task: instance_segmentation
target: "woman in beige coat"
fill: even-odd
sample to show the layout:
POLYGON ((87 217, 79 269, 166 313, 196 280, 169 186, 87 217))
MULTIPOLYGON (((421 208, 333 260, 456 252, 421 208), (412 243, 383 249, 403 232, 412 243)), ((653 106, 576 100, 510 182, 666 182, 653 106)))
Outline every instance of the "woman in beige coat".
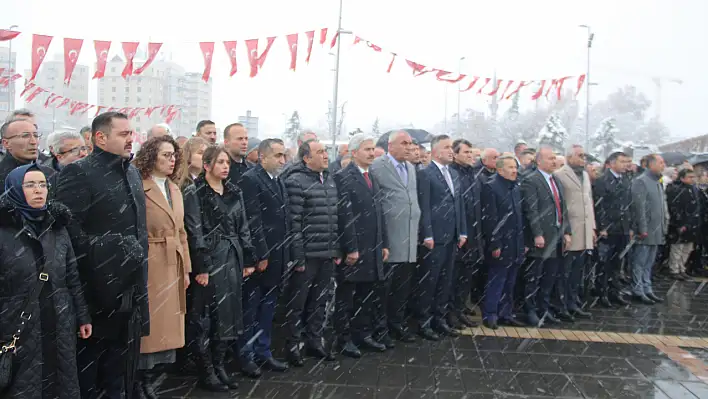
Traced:
POLYGON ((174 139, 169 136, 153 137, 144 143, 134 162, 141 174, 146 200, 146 207, 148 238, 148 293, 151 329, 149 336, 142 338, 141 345, 141 355, 139 364, 140 374, 136 388, 138 398, 156 398, 153 385, 156 374, 153 370, 156 365, 176 362, 176 349, 185 346, 186 290, 190 282, 188 274, 191 270, 191 266, 184 223, 183 196, 174 180, 179 176, 180 150, 174 139))

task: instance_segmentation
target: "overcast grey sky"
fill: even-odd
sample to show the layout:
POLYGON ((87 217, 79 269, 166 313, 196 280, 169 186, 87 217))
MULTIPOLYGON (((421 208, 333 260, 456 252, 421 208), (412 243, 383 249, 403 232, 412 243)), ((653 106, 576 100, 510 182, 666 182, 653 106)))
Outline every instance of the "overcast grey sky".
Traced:
MULTIPOLYGON (((664 84, 661 117, 676 136, 689 136, 708 133, 703 117, 708 100, 708 23, 708 2, 697 0, 624 0, 620 1, 502 0, 487 2, 444 0, 414 2, 402 0, 344 0, 344 27, 405 58, 456 72, 459 57, 465 57, 461 72, 490 77, 496 68, 499 79, 538 79, 585 73, 586 32, 576 25, 589 24, 596 34, 593 51, 593 98, 601 98, 620 85, 635 84, 653 100, 657 98, 652 76, 682 78, 684 85, 664 84)), ((322 125, 332 92, 334 58, 316 44, 309 67, 300 57, 297 72, 288 71, 289 55, 284 35, 325 27, 336 28, 338 0, 287 0, 177 2, 162 0, 123 0, 114 4, 85 0, 26 0, 22 2, 3 0, 0 26, 19 25, 24 34, 13 42, 13 50, 19 51, 19 70, 30 67, 31 32, 55 36, 47 58, 62 51, 64 37, 86 38, 79 62, 93 66, 95 59, 92 40, 135 41, 162 41, 173 54, 173 59, 192 71, 202 71, 203 64, 198 41, 217 41, 212 72, 214 80, 214 120, 222 127, 249 109, 262 118, 261 135, 280 135, 285 115, 299 109, 305 126, 322 125), (279 35, 262 72, 254 79, 249 78, 244 40, 279 35), (239 40, 239 73, 233 78, 228 78, 229 62, 221 45, 222 40, 239 40)), ((339 103, 347 101, 346 127, 368 129, 378 115, 385 128, 401 122, 427 128, 444 117, 445 84, 428 75, 414 79, 401 59, 390 75, 386 73, 390 56, 377 54, 364 46, 351 47, 353 37, 343 38, 339 103)), ((475 90, 462 94, 462 107, 484 108, 488 97, 477 95, 475 90)), ((448 86, 448 116, 457 111, 455 86, 448 86)), ((306 42, 303 34, 300 39, 300 52, 303 56, 306 42)), ((88 99, 95 101, 95 83, 88 99)), ((121 46, 115 43, 111 53, 117 53, 121 46)))

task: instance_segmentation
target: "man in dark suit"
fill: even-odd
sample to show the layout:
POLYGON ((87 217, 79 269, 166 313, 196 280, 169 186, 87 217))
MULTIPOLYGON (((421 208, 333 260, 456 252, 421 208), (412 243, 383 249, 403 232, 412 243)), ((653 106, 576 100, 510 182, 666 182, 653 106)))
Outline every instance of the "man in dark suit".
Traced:
POLYGON ((272 326, 275 308, 281 289, 281 284, 289 259, 287 244, 289 218, 287 197, 284 186, 278 176, 285 164, 285 145, 281 139, 265 139, 259 145, 259 163, 243 175, 241 182, 250 231, 258 259, 257 272, 246 279, 243 285, 244 333, 239 341, 239 362, 242 373, 253 378, 260 377, 260 371, 255 363, 274 371, 286 371, 288 365, 275 359, 270 349, 272 326))
MULTIPOLYGON (((380 319, 384 315, 374 311, 381 299, 376 294, 376 286, 386 279, 383 266, 388 257, 388 246, 384 225, 381 204, 376 198, 380 189, 376 181, 369 173, 369 168, 374 159, 375 138, 360 132, 351 138, 349 145, 353 161, 334 175, 344 216, 340 220, 343 247, 346 253, 358 253, 360 258, 354 263, 342 262, 337 267, 337 281, 334 323, 335 332, 338 337, 336 344, 339 350, 346 356, 357 358, 361 356, 360 347, 376 351, 386 351, 386 345, 375 341, 372 335, 373 326, 382 324, 377 320, 373 320, 377 314, 380 319)), ((377 308, 383 310, 379 303, 377 308)))
POLYGON ((246 160, 246 156, 248 152, 248 133, 246 128, 240 123, 234 123, 224 127, 224 146, 227 150, 231 162, 229 172, 228 181, 236 186, 240 187, 242 176, 249 170, 249 165, 246 160))
POLYGON ((418 173, 418 192, 421 215, 420 233, 423 245, 423 261, 419 269, 415 310, 420 336, 430 340, 439 340, 439 334, 454 336, 459 334, 449 326, 446 320, 453 276, 456 250, 464 246, 467 240, 467 231, 464 202, 457 172, 449 167, 453 160, 452 140, 447 134, 434 137, 431 143, 432 162, 418 173))
POLYGON ((511 156, 502 156, 497 161, 496 169, 498 174, 491 177, 487 183, 483 185, 481 196, 483 218, 482 223, 485 241, 485 262, 488 272, 485 297, 483 307, 483 322, 486 327, 496 330, 500 324, 513 327, 519 327, 523 325, 515 319, 512 312, 514 288, 518 269, 523 261, 525 250, 523 239, 523 221, 520 189, 517 182, 517 161, 511 156))
POLYGON ((565 311, 560 312, 555 316, 549 312, 550 298, 557 274, 563 251, 569 247, 571 234, 566 205, 563 199, 561 185, 552 175, 556 168, 556 156, 550 147, 541 147, 536 155, 538 170, 530 173, 521 183, 525 224, 525 244, 529 249, 525 273, 524 306, 528 324, 534 326, 540 325, 539 315, 549 323, 558 323, 556 316, 565 321, 574 321, 573 317, 565 311))

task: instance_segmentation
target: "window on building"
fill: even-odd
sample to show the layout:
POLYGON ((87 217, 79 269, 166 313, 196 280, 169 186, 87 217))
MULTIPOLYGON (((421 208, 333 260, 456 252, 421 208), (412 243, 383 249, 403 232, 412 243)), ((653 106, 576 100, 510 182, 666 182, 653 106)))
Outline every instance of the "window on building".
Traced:
POLYGON ((129 102, 129 98, 127 95, 125 98, 125 103, 127 104, 129 102))
POLYGON ((114 67, 112 67, 111 70, 112 73, 115 73, 116 72, 116 68, 114 67))
POLYGON ((112 104, 115 104, 116 100, 117 101, 115 96, 114 96, 111 98, 112 104))
POLYGON ((140 93, 141 91, 141 87, 137 87, 137 92, 140 93))
POLYGON ((117 90, 117 88, 116 87, 112 87, 112 92, 114 92, 114 94, 117 90))
POLYGON ((139 123, 140 123, 140 117, 136 117, 136 122, 139 123))
POLYGON ((140 104, 141 102, 141 98, 139 97, 137 97, 137 104, 140 104))

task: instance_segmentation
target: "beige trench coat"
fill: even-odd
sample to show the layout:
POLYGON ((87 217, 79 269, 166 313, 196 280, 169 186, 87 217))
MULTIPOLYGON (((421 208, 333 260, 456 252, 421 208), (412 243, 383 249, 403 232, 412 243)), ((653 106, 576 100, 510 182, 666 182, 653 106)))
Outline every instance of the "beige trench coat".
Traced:
POLYGON ((147 227, 149 248, 148 255, 148 294, 151 331, 149 336, 141 339, 141 353, 152 353, 184 347, 185 340, 186 289, 184 279, 184 275, 192 270, 188 249, 186 232, 184 228, 184 213, 183 198, 178 186, 169 180, 170 193, 173 206, 171 207, 153 179, 144 179, 143 183, 146 200, 147 227))
POLYGON ((566 203, 569 221, 571 227, 572 237, 570 251, 576 251, 589 250, 594 248, 593 235, 595 228, 595 221, 594 206, 590 179, 587 172, 583 171, 583 178, 582 183, 570 166, 566 165, 553 174, 561 182, 563 193, 563 197, 566 203))

